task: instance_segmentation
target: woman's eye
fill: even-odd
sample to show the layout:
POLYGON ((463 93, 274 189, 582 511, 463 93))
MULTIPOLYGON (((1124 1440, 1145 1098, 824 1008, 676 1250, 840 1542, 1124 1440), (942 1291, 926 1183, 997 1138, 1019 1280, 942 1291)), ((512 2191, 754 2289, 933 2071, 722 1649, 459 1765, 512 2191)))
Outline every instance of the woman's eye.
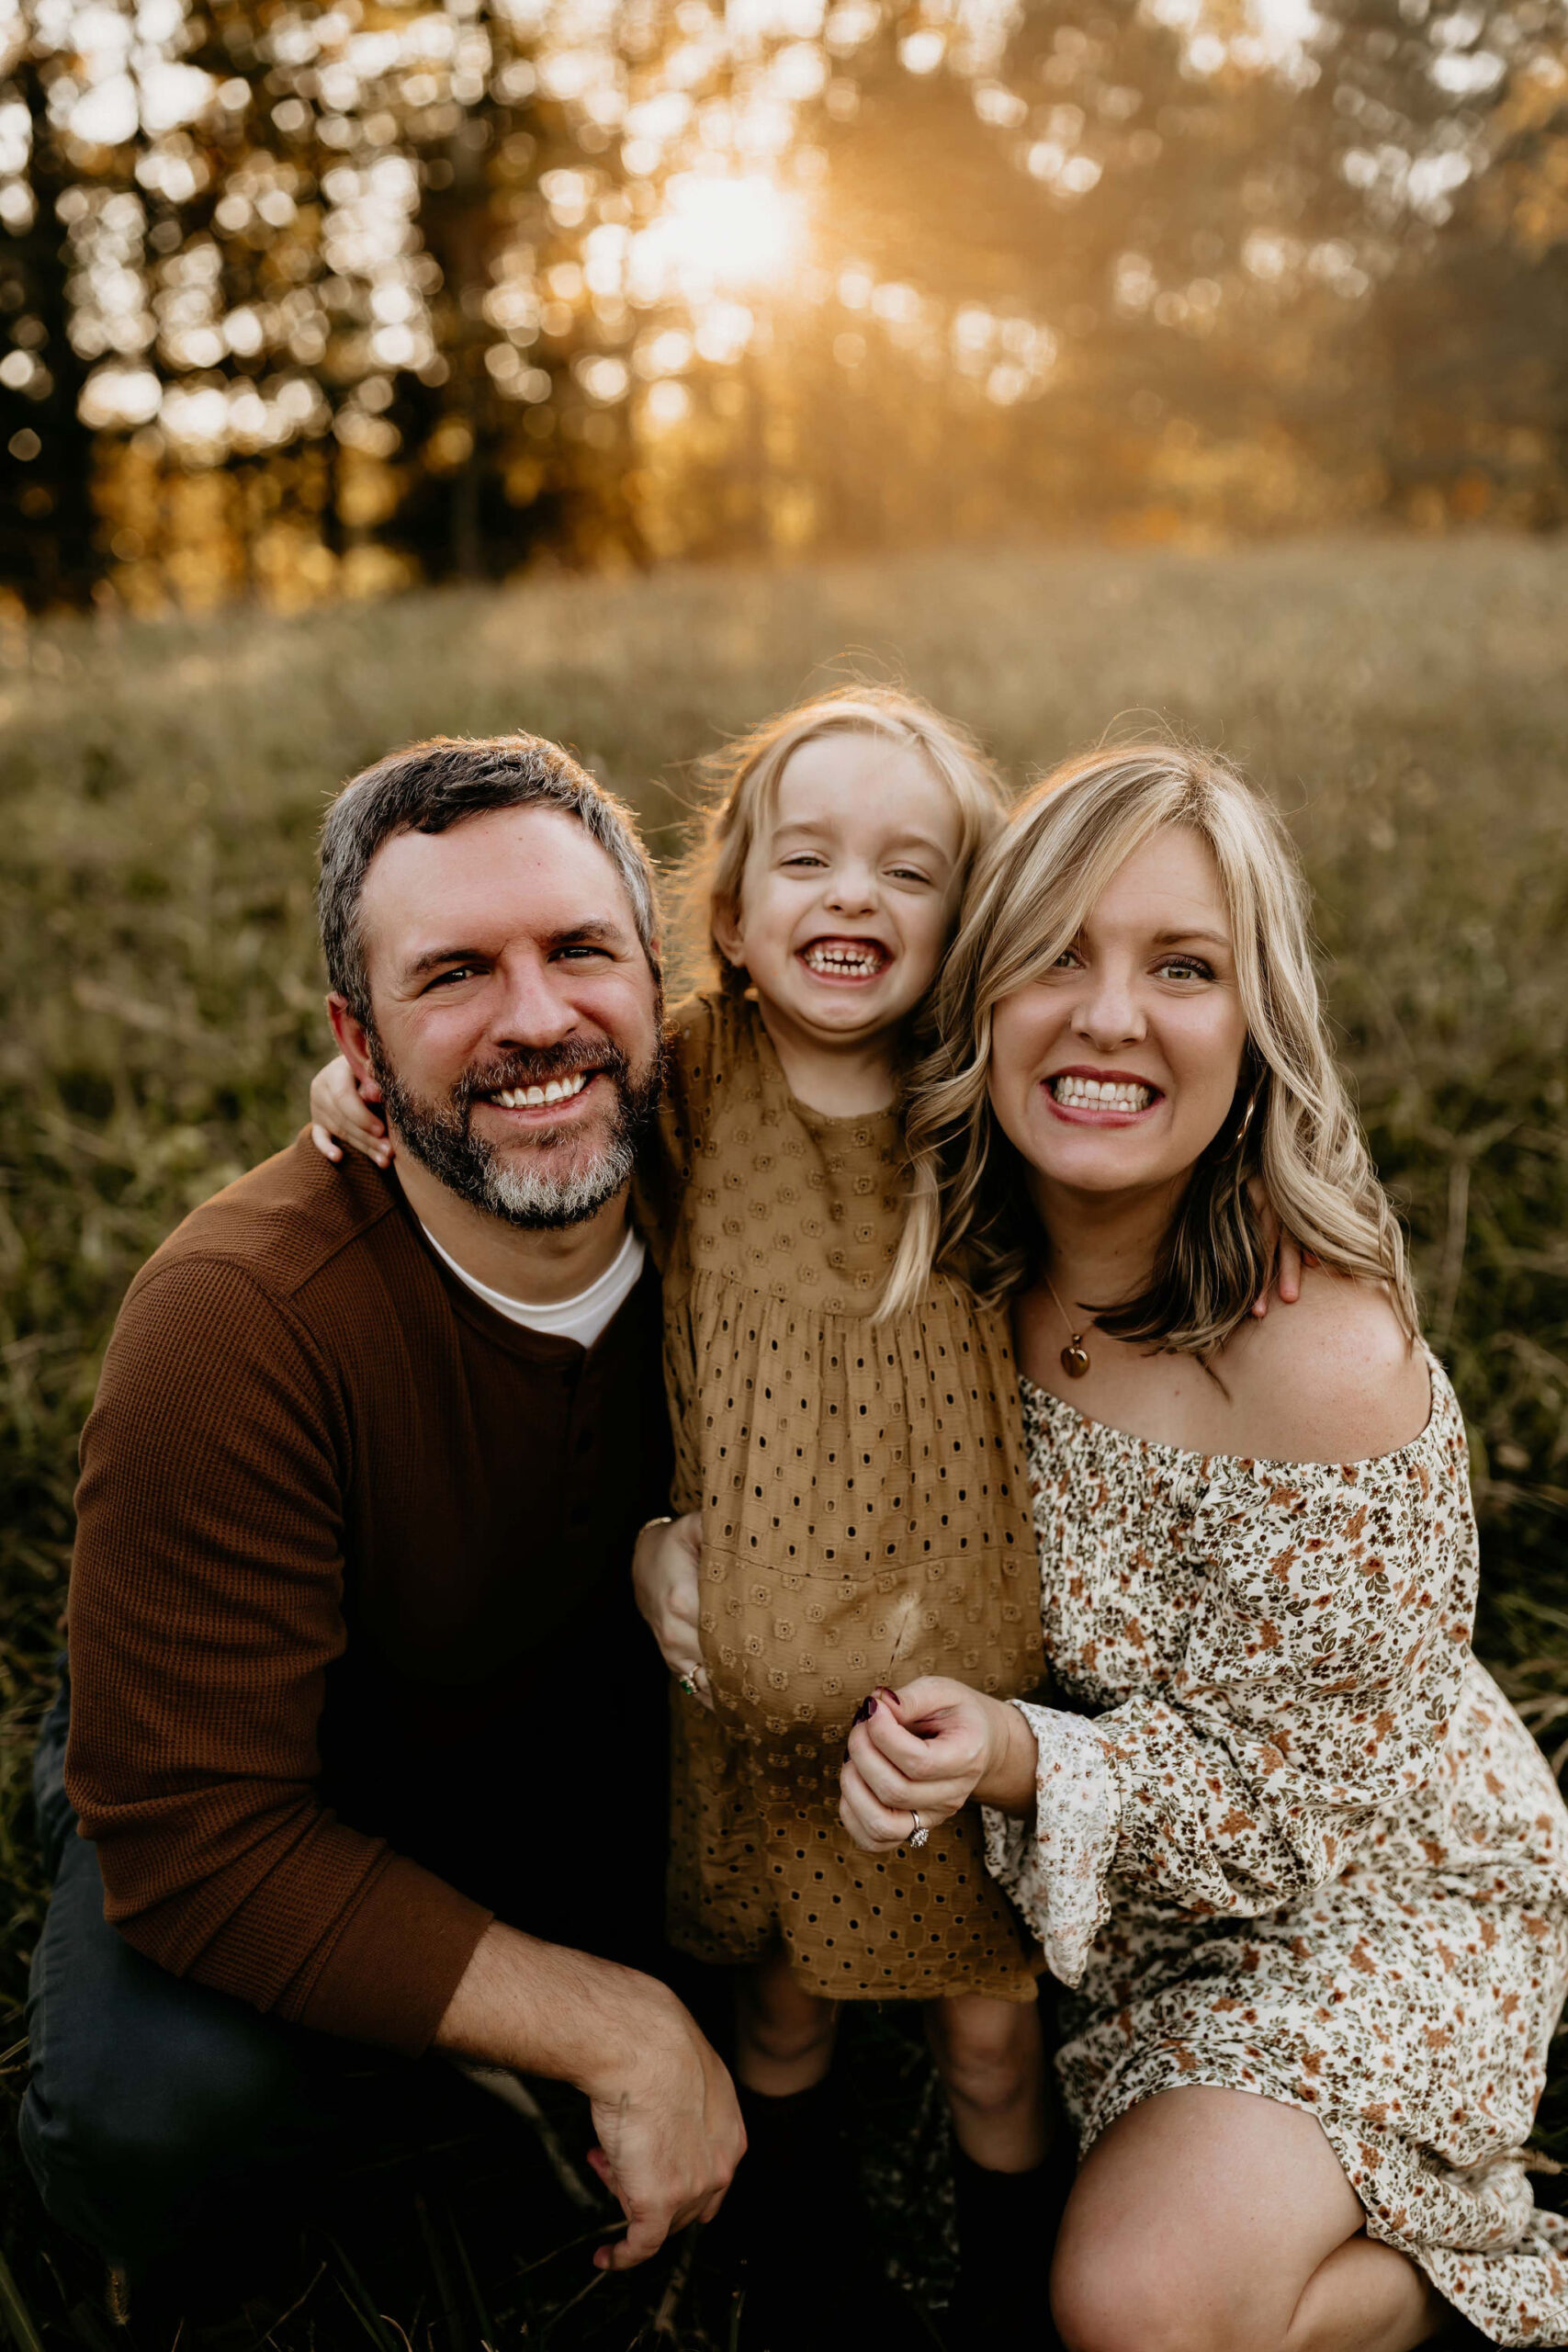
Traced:
POLYGON ((1082 959, 1076 948, 1063 949, 1051 968, 1055 970, 1065 970, 1079 967, 1082 959))
POLYGON ((1213 967, 1200 958, 1188 956, 1167 957, 1155 968, 1158 977, 1183 979, 1212 980, 1214 977, 1213 967))

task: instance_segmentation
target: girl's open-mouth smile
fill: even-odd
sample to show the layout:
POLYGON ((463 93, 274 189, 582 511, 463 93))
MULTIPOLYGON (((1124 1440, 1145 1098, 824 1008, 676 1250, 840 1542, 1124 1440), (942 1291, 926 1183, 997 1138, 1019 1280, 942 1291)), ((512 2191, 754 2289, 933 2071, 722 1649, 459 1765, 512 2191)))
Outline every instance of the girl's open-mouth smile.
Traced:
POLYGON ((811 940, 797 952, 798 959, 815 978, 833 983, 857 985, 878 978, 893 961, 890 952, 877 939, 852 935, 827 935, 811 940))
POLYGON ((1164 1098, 1163 1091, 1133 1072, 1077 1066, 1055 1072, 1042 1083, 1053 1114, 1066 1124, 1104 1126, 1127 1126, 1148 1115, 1164 1098))

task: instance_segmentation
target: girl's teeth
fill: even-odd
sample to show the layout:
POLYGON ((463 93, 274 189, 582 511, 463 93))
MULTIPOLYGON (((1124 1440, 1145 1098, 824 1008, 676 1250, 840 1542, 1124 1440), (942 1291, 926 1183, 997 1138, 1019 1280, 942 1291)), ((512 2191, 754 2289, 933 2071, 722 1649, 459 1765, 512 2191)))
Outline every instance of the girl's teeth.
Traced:
POLYGON ((1154 1098, 1154 1090, 1140 1083, 1092 1080, 1075 1076, 1061 1076, 1050 1081, 1054 1099, 1066 1107, 1106 1107, 1130 1113, 1141 1112, 1154 1098))
POLYGON ((883 959, 878 953, 819 947, 813 947, 806 952, 805 959, 810 968, 819 972, 863 977, 874 976, 881 967, 883 959))
POLYGON ((579 1072, 567 1079, 550 1081, 546 1085, 498 1091, 494 1098, 500 1106, 511 1109, 539 1106, 570 1099, 582 1091, 592 1072, 579 1072))

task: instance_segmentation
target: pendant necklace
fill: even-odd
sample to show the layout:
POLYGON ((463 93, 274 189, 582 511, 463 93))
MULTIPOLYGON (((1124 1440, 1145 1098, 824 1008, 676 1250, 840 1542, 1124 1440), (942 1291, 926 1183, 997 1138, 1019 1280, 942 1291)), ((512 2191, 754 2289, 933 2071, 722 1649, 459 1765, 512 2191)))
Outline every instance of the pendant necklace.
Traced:
POLYGON ((1090 1368, 1090 1359, 1084 1343, 1084 1332, 1073 1329, 1073 1321, 1048 1275, 1042 1270, 1042 1277, 1068 1329, 1068 1343, 1060 1350, 1060 1362, 1068 1377, 1076 1380, 1084 1376, 1090 1368))

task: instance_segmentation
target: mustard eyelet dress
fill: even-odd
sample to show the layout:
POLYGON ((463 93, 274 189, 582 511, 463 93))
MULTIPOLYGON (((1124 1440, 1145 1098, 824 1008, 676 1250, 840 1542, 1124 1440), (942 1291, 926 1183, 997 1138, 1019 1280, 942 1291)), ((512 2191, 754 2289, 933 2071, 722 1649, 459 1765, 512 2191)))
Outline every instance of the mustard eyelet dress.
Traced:
POLYGON ((985 1864, 977 1814, 932 1828, 926 1847, 875 1858, 854 1848, 838 1820, 838 1773, 854 1712, 877 1685, 938 1673, 1005 1698, 1033 1691, 1043 1676, 1038 1585, 1017 1380, 1005 1316, 978 1315, 942 1285, 914 1312, 882 1325, 872 1313, 901 1229, 903 1148, 898 1116, 827 1117, 794 1101, 754 1002, 718 995, 696 1000, 677 1015, 664 1127, 665 1160, 641 1206, 651 1231, 664 1230, 665 1367, 678 1463, 672 1509, 702 1512, 701 1644, 717 1712, 675 1692, 670 1922, 676 1945, 707 1962, 752 1962, 781 1941, 802 1987, 830 1998, 925 1997, 963 1991, 1029 2000, 1043 1961, 985 1864))

